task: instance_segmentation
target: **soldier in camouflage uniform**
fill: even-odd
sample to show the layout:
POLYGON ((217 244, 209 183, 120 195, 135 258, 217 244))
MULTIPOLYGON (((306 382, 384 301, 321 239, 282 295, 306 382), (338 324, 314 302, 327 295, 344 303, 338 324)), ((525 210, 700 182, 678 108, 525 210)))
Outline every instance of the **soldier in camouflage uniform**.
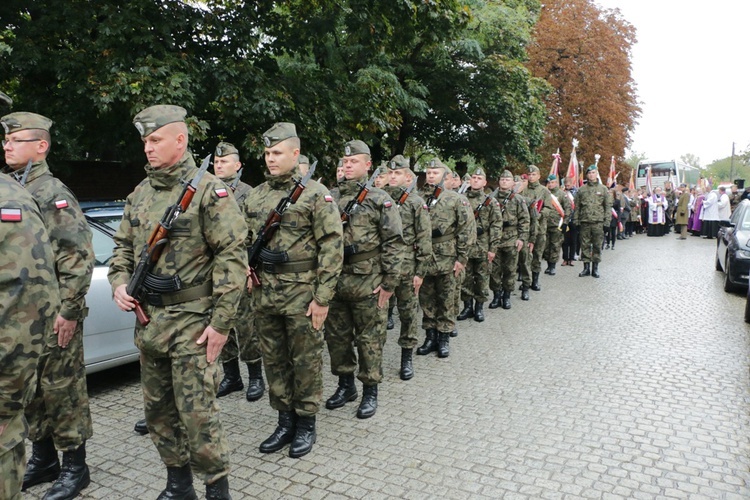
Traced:
MULTIPOLYGON (((473 210, 465 193, 469 186, 469 180, 463 180, 458 172, 454 170, 451 171, 452 177, 452 182, 451 189, 457 193, 467 213, 469 222, 471 226, 471 235, 468 244, 470 249, 476 244, 476 228, 477 224, 473 216, 473 210), (466 184, 464 187, 464 181, 466 184)), ((466 268, 460 272, 456 278, 456 289, 453 296, 455 301, 454 309, 456 312, 461 311, 462 291, 464 283, 466 279, 467 273, 466 268)), ((449 337, 457 337, 458 334, 457 325, 454 321, 454 327, 449 337)))
POLYGON ((501 210, 503 231, 497 255, 493 262, 490 287, 493 291, 493 299, 488 308, 493 309, 501 306, 505 309, 511 309, 510 296, 514 286, 519 252, 524 246, 529 237, 530 218, 528 209, 522 197, 516 193, 513 177, 510 171, 506 170, 500 176, 497 198, 501 210))
POLYGON ((468 203, 464 203, 457 193, 447 188, 438 196, 434 196, 437 187, 444 175, 446 184, 451 173, 438 158, 429 163, 426 174, 426 182, 420 195, 425 199, 430 215, 432 230, 432 262, 420 290, 419 299, 423 312, 422 326, 426 332, 425 341, 417 350, 417 355, 424 355, 437 351, 439 357, 444 358, 449 356, 449 339, 454 327, 457 313, 455 295, 457 291, 456 279, 466 267, 471 241, 476 238, 476 229, 468 210, 468 203))
POLYGON ((3 263, 0 273, 0 308, 2 320, 2 332, 0 336, 0 364, 3 368, 0 374, 0 498, 13 500, 20 499, 26 461, 24 440, 29 432, 24 416, 24 409, 34 396, 37 366, 45 344, 45 340, 53 330, 54 320, 60 309, 59 290, 55 273, 53 251, 39 208, 29 193, 15 181, 6 176, 0 176, 0 253, 3 263))
POLYGON ((562 245, 567 227, 566 221, 570 220, 571 212, 571 206, 569 198, 564 191, 560 188, 559 181, 556 175, 553 174, 547 177, 547 188, 550 192, 558 201, 563 210, 564 214, 561 222, 561 217, 559 213, 555 211, 549 214, 547 221, 547 244, 544 253, 544 259, 547 263, 547 269, 543 272, 553 277, 556 273, 556 263, 559 261, 562 245))
POLYGON ((400 280, 395 290, 401 327, 398 343, 401 348, 401 356, 400 379, 410 380, 414 374, 412 358, 414 349, 418 342, 418 295, 432 257, 431 224, 424 200, 419 196, 415 187, 408 195, 404 202, 398 203, 416 177, 415 173, 410 170, 409 161, 401 155, 397 155, 388 163, 389 173, 389 186, 383 188, 397 204, 401 218, 403 235, 403 261, 400 280))
POLYGON ((35 113, 18 112, 7 115, 0 119, 5 132, 4 152, 6 162, 16 178, 23 181, 25 175, 25 186, 39 205, 55 256, 55 268, 59 283, 61 306, 52 329, 48 333, 38 367, 38 377, 35 397, 26 409, 32 452, 24 479, 24 489, 43 482, 56 481, 47 493, 52 498, 72 498, 90 483, 89 471, 85 459, 86 455, 85 442, 93 435, 86 381, 83 348, 83 321, 88 312, 84 300, 90 284, 94 263, 94 255, 91 232, 75 197, 67 187, 51 174, 46 159, 51 143, 49 130, 53 121, 35 113), (58 459, 57 450, 64 452, 62 469, 58 459), (29 171, 25 170, 29 161, 33 162, 29 171))
MULTIPOLYGON (((141 376, 146 419, 151 437, 168 471, 167 487, 161 494, 163 498, 197 498, 192 482, 191 467, 206 485, 206 497, 210 499, 228 499, 229 449, 215 399, 221 373, 217 360, 233 326, 246 277, 247 261, 245 246, 247 227, 241 211, 221 180, 207 172, 201 179, 191 204, 171 225, 168 244, 150 272, 150 281, 159 285, 148 287, 142 305, 150 321, 147 325, 135 324, 135 343, 141 354, 141 376)), ((183 108, 171 105, 156 105, 142 111, 132 120, 143 141, 148 164, 145 168, 147 176, 127 198, 122 221, 114 238, 115 247, 108 274, 115 302, 121 310, 130 311, 137 305, 126 289, 139 259, 139 253, 169 206, 177 203, 183 188, 181 180, 190 181, 199 173, 187 148, 189 137, 183 108)))
MULTIPOLYGON (((400 279, 403 245, 401 221, 397 206, 384 190, 372 187, 361 204, 356 207, 344 227, 344 263, 326 323, 326 339, 331 360, 331 372, 339 377, 338 389, 326 402, 326 409, 341 408, 358 397, 353 375, 359 364, 358 378, 363 384, 363 396, 357 412, 357 418, 370 418, 375 414, 377 407, 378 384, 382 381, 382 351, 386 338, 387 305, 400 279)), ((347 142, 344 148, 344 179, 332 193, 342 213, 360 191, 360 183, 365 183, 371 163, 369 147, 360 140, 347 142)))
POLYGON ((458 316, 459 321, 473 317, 475 321, 480 322, 485 320, 483 307, 489 296, 490 268, 498 250, 502 235, 502 214, 497 200, 489 194, 485 193, 484 189, 487 183, 486 174, 482 168, 477 168, 470 178, 470 189, 465 193, 476 224, 476 241, 470 248, 469 257, 462 289, 462 299, 465 307, 458 316), (489 204, 484 206, 486 200, 489 204))
MULTIPOLYGON (((323 356, 324 342, 323 327, 341 268, 343 249, 342 227, 338 210, 328 190, 314 180, 309 180, 299 199, 284 212, 277 231, 266 245, 261 256, 264 264, 258 269, 261 287, 252 290, 253 306, 256 316, 256 327, 260 337, 269 387, 270 404, 278 413, 278 427, 259 447, 261 453, 272 453, 291 443, 289 457, 298 458, 310 452, 316 439, 316 418, 323 395, 323 356)), ((297 167, 300 144, 294 124, 281 122, 265 132, 263 137, 267 169, 266 182, 257 187, 247 199, 253 210, 250 215, 250 231, 256 238, 265 224, 269 215, 295 188, 295 181, 303 177, 297 167)))
POLYGON ((579 277, 592 276, 599 279, 598 265, 601 260, 601 251, 604 234, 604 227, 609 225, 611 217, 612 200, 606 187, 599 183, 597 165, 590 165, 586 171, 587 182, 579 188, 576 194, 574 204, 576 208, 574 212, 574 223, 580 227, 581 249, 581 259, 584 264, 584 268, 579 277))
POLYGON ((540 171, 535 165, 529 165, 528 170, 528 185, 521 193, 529 204, 529 210, 535 210, 537 216, 533 236, 529 241, 533 244, 533 248, 526 252, 524 262, 521 268, 522 272, 522 288, 537 291, 541 290, 539 279, 542 257, 545 251, 547 235, 547 221, 557 215, 550 199, 551 195, 548 189, 539 183, 540 171))
POLYGON ((302 176, 306 175, 309 170, 310 164, 309 158, 307 156, 300 154, 299 156, 298 163, 298 167, 299 171, 302 176))

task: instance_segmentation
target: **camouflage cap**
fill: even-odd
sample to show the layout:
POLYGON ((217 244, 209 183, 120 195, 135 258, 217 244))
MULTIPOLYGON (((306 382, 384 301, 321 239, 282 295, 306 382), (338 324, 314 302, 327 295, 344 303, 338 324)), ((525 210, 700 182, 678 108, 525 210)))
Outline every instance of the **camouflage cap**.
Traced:
POLYGON ((344 156, 347 157, 362 154, 370 155, 370 150, 367 144, 360 140, 353 140, 348 142, 344 146, 344 156))
POLYGON ((528 168, 528 173, 539 173, 540 171, 538 167, 534 165, 529 165, 528 168))
POLYGON ((53 123, 53 121, 48 118, 38 114, 27 112, 14 112, 0 118, 0 122, 6 134, 17 132, 23 130, 36 129, 43 130, 48 132, 53 123))
POLYGON ((514 178, 514 182, 521 182, 521 176, 517 175, 515 175, 514 178))
POLYGON ((143 139, 167 124, 178 122, 184 122, 188 112, 182 107, 174 105, 154 105, 143 110, 134 117, 133 123, 143 139))
POLYGON ((473 176, 474 175, 486 177, 486 173, 481 167, 477 167, 471 175, 473 176))
POLYGON ((388 173, 388 169, 385 163, 382 163, 376 170, 377 176, 380 176, 385 175, 388 173))
POLYGON ((553 181, 558 179, 556 175, 552 174, 551 174, 547 177, 547 181, 553 181))
POLYGON ((292 138, 297 137, 296 128, 293 123, 285 122, 277 122, 269 129, 263 133, 263 142, 265 147, 271 147, 276 145, 285 140, 292 138))
POLYGON ((448 170, 448 167, 438 158, 434 158, 427 164, 427 168, 430 169, 441 169, 448 170))
POLYGON ((4 102, 8 107, 12 107, 13 103, 13 100, 8 95, 3 92, 0 91, 0 102, 4 102))
POLYGON ((598 167, 594 164, 595 165, 590 165, 586 170, 587 173, 591 171, 598 170, 598 167))
POLYGON ((232 144, 227 142, 220 142, 217 146, 215 152, 215 157, 222 157, 234 154, 239 156, 239 152, 236 147, 232 144))
POLYGON ((307 156, 303 155, 299 155, 298 159, 298 163, 301 164, 310 164, 309 158, 307 156))
POLYGON ((510 171, 506 169, 501 173, 500 178, 508 178, 513 179, 513 175, 510 171))
POLYGON ((409 169, 410 165, 409 164, 409 160, 402 155, 395 155, 388 164, 388 168, 392 170, 405 169, 409 169))
POLYGON ((463 181, 467 181, 467 182, 471 180, 471 175, 469 175, 468 173, 464 175, 462 179, 463 181))

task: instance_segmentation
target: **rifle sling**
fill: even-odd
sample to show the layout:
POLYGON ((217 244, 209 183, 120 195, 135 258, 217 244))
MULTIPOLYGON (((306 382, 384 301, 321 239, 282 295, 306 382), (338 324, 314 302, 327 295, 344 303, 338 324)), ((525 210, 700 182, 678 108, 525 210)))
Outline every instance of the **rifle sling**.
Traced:
POLYGON ((317 268, 317 260, 311 260, 293 262, 277 263, 263 262, 260 268, 263 272, 274 274, 281 274, 303 272, 313 270, 317 268))
POLYGON ((199 299, 204 297, 211 296, 213 290, 211 280, 199 285, 173 292, 165 293, 146 293, 146 302, 152 306, 163 307, 199 299))

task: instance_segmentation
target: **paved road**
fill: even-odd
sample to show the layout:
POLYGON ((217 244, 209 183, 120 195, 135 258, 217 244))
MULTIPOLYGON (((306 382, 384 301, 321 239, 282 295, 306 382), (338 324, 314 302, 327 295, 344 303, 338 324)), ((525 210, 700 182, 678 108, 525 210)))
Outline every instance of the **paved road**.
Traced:
MULTIPOLYGON (((296 461, 281 453, 261 455, 256 446, 274 429, 276 416, 265 400, 249 404, 239 392, 220 400, 233 451, 230 481, 233 498, 457 498, 750 498, 750 402, 748 326, 743 322, 744 296, 725 294, 713 265, 714 243, 702 239, 648 238, 644 236, 618 242, 616 251, 606 249, 599 279, 576 277, 582 266, 561 267, 556 277, 542 276, 542 292, 532 292, 532 301, 523 303, 515 293, 511 311, 491 310, 485 323, 461 322, 459 338, 452 340, 450 358, 415 357, 416 378, 405 383, 398 379, 399 350, 392 331, 386 345, 385 376, 377 416, 365 421, 355 419, 356 403, 335 411, 323 410, 318 418, 318 441, 312 454, 296 461)), ((166 473, 149 438, 134 435, 131 425, 142 415, 137 365, 90 377, 95 436, 88 445, 92 482, 84 498, 155 498, 164 486, 166 473)), ((326 374, 325 397, 335 389, 335 378, 326 374)), ((33 487, 28 498, 40 497, 47 486, 33 487)))

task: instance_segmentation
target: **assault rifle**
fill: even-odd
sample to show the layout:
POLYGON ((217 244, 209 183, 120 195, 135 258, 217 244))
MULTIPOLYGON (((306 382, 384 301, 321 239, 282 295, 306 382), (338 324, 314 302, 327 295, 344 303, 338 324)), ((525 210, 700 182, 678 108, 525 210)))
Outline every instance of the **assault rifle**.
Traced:
POLYGON ((278 204, 271 212, 252 245, 248 250, 248 256, 249 274, 253 287, 260 287, 261 283, 257 273, 257 269, 261 262, 261 252, 272 238, 279 227, 283 214, 291 205, 296 203, 315 171, 317 164, 316 160, 310 167, 307 173, 300 180, 294 179, 295 185, 287 196, 281 199, 278 204))
POLYGON ((29 159, 25 168, 24 169, 23 174, 22 174, 19 179, 18 174, 14 174, 19 182, 21 186, 25 186, 30 170, 32 166, 32 161, 33 160, 29 159))
POLYGON ((403 205, 406 201, 409 195, 413 190, 416 187, 417 181, 416 175, 410 185, 407 189, 402 188, 402 193, 396 202, 397 206, 403 205))
POLYGON ((352 214, 356 208, 362 204, 373 185, 376 178, 379 174, 379 169, 375 169, 368 181, 363 185, 360 184, 360 190, 356 197, 349 201, 345 207, 341 215, 342 224, 348 223, 352 214))
POLYGON ((507 203, 511 201, 517 193, 517 187, 514 183, 514 186, 506 197, 505 200, 502 201, 501 206, 501 213, 503 213, 507 205, 507 203))
POLYGON ((235 179, 230 186, 233 192, 235 191, 240 181, 243 170, 243 168, 240 168, 235 179))
POLYGON ((463 194, 468 190, 469 186, 469 182, 465 181, 464 181, 457 191, 459 195, 460 194, 463 194))
POLYGON ((185 186, 176 203, 167 208, 164 215, 154 229, 141 252, 139 261, 127 286, 126 293, 135 299, 134 311, 139 324, 145 326, 149 324, 150 320, 141 304, 146 292, 144 285, 147 276, 158 261, 169 241, 169 233, 178 217, 187 210, 202 178, 209 166, 211 155, 207 155, 203 161, 201 167, 190 182, 182 181, 185 186))
POLYGON ((425 201, 429 211, 437 202, 444 189, 444 185, 445 179, 447 172, 444 172, 443 176, 431 195, 429 195, 425 201))
POLYGON ((475 220, 478 219, 481 209, 488 207, 499 191, 499 187, 494 190, 494 191, 487 195, 483 201, 474 211, 474 216, 475 220))

